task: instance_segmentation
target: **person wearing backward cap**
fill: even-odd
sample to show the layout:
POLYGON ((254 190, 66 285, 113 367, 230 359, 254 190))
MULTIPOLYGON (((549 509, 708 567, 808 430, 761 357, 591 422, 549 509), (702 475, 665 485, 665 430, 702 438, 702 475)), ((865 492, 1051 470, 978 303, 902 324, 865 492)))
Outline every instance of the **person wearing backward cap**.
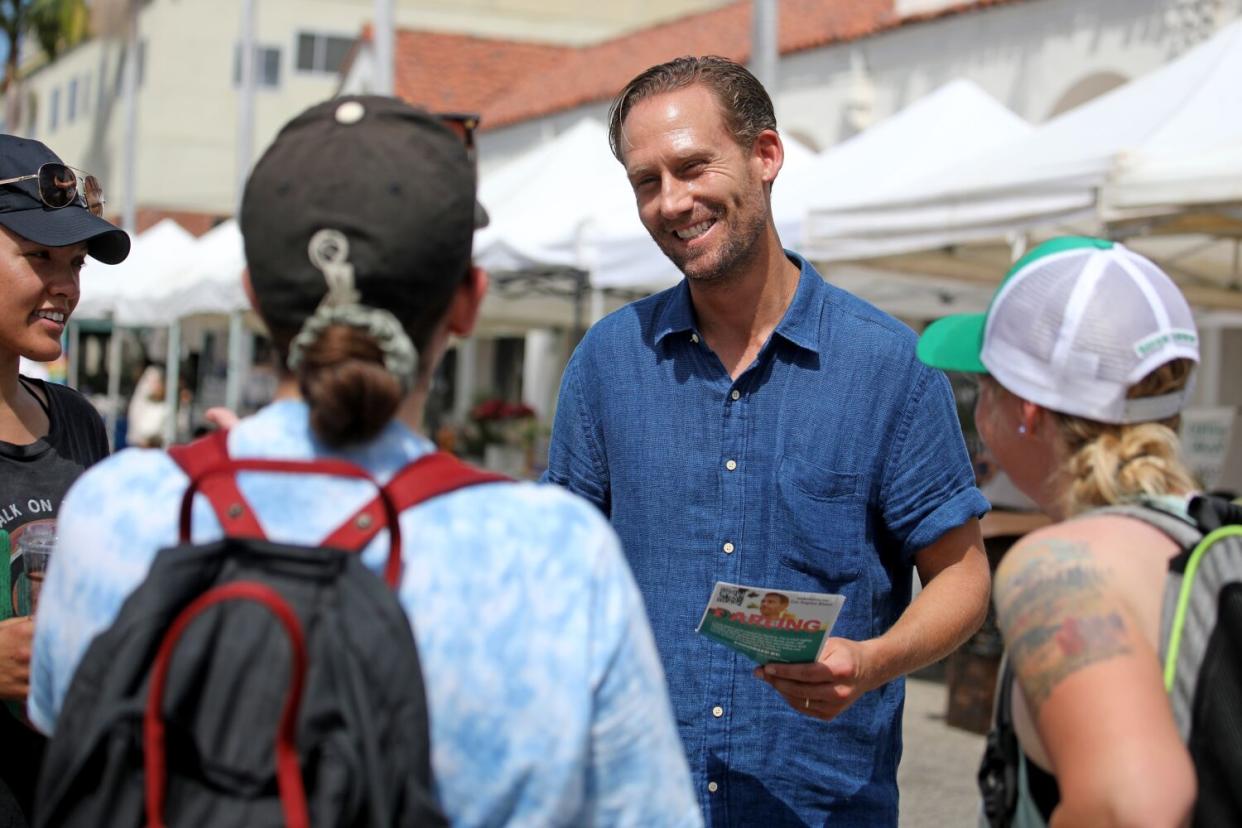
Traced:
MULTIPOLYGON (((644 608, 611 528, 590 504, 553 486, 494 481, 459 490, 401 512, 402 572, 397 595, 412 624, 426 688, 438 802, 451 824, 633 824, 696 825, 700 823, 644 608)), ((257 164, 246 185, 240 213, 251 297, 272 338, 284 374, 275 401, 228 430, 228 452, 233 458, 345 459, 382 482, 435 447, 420 431, 431 379, 452 338, 472 333, 488 279, 471 261, 472 234, 485 215, 477 204, 471 119, 438 117, 394 99, 359 95, 322 102, 289 121, 257 164)), ((62 519, 62 556, 49 579, 35 641, 31 715, 38 727, 51 732, 74 668, 95 632, 107 627, 150 566, 155 551, 174 539, 185 477, 164 453, 131 448, 98 467, 71 494, 62 519), (73 540, 86 538, 101 552, 74 551, 73 540)), ((268 534, 319 542, 373 492, 364 482, 326 477, 289 480, 242 474, 242 490, 268 534)), ((218 537, 219 528, 206 509, 194 526, 194 539, 218 537)), ((382 538, 364 549, 363 562, 379 571, 386 556, 382 538)))

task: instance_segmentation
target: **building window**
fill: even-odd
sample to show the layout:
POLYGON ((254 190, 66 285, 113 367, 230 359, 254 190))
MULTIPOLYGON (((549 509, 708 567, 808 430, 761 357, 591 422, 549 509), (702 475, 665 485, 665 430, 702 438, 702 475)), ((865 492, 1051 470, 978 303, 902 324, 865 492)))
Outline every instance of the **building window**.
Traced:
POLYGON ((81 114, 85 115, 89 113, 91 99, 90 95, 91 87, 91 75, 88 73, 82 76, 81 83, 81 114))
POLYGON ((354 44, 354 38, 350 37, 316 33, 301 32, 297 34, 296 67, 299 71, 336 74, 339 70, 354 44))
POLYGON ((49 131, 54 131, 58 128, 59 122, 59 112, 61 91, 58 86, 52 90, 49 107, 49 131))
MULTIPOLYGON (((255 45, 255 82, 257 87, 276 88, 280 83, 280 48, 255 45)), ((236 87, 241 85, 241 47, 238 43, 234 49, 233 82, 236 87)))
POLYGON ((72 123, 75 119, 78 113, 77 109, 78 107, 79 80, 76 78, 71 78, 68 85, 66 119, 66 123, 72 123))

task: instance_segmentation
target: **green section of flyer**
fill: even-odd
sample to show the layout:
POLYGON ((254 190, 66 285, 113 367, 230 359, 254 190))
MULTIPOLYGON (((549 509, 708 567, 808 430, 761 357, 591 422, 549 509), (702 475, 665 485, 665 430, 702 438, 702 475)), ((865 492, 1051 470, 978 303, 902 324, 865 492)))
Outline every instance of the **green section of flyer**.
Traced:
POLYGON ((698 631, 708 638, 737 650, 760 664, 773 661, 794 663, 814 661, 818 654, 823 640, 826 636, 825 631, 807 632, 783 630, 756 629, 753 625, 734 620, 709 612, 698 631))
POLYGON ((844 595, 798 592, 717 582, 696 631, 709 639, 734 649, 760 664, 771 662, 802 663, 815 661, 820 654, 844 602, 844 595))

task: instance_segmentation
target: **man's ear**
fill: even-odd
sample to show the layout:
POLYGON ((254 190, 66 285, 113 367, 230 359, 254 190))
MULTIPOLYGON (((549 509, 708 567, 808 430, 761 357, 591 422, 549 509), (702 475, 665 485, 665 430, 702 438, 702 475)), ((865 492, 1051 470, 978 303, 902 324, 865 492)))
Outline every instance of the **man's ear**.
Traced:
POLYGON ((771 184, 775 179, 783 166, 784 156, 783 144, 778 134, 775 130, 768 129, 761 132, 754 142, 751 155, 759 166, 761 179, 766 184, 771 184))
POLYGON ((467 275, 456 288, 447 313, 447 328, 449 333, 461 337, 469 336, 476 324, 483 300, 489 285, 489 278, 485 270, 477 266, 471 266, 467 275))

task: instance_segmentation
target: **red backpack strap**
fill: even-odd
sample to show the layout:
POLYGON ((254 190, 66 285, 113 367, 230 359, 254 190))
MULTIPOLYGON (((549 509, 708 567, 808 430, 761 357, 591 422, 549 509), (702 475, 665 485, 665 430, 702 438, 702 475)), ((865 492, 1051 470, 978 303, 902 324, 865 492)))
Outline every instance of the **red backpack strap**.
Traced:
MULTIPOLYGON (((508 477, 476 468, 445 452, 435 452, 422 457, 399 470, 383 489, 399 512, 440 495, 478 484, 509 481, 508 477)), ((356 512, 322 541, 322 545, 351 550, 360 550, 385 526, 383 504, 379 496, 356 512)))
MULTIPOLYGON (((168 454, 180 467, 193 483, 198 482, 198 489, 209 501, 226 535, 237 537, 265 538, 266 536, 253 511, 238 487, 235 474, 212 474, 204 479, 213 469, 230 462, 227 443, 228 430, 218 430, 188 444, 174 446, 168 449, 168 454)), ((189 537, 188 513, 183 513, 180 536, 189 537)))

